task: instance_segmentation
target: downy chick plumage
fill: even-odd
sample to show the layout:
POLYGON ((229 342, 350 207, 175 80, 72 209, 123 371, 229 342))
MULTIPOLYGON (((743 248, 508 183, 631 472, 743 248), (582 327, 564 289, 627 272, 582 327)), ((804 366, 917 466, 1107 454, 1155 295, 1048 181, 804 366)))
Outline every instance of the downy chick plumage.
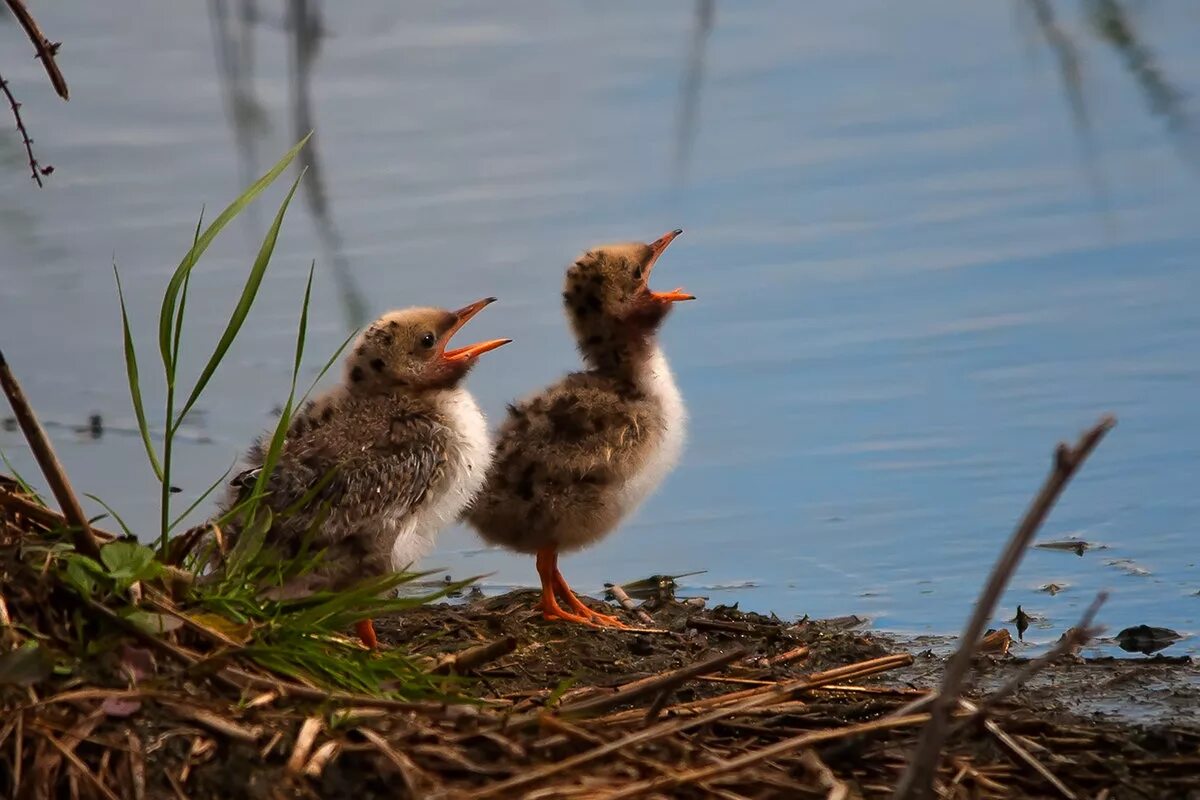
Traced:
MULTIPOLYGON (((362 579, 403 569, 432 551, 437 533, 460 515, 482 485, 493 453, 484 416, 462 382, 481 354, 507 343, 507 339, 491 340, 452 350, 445 349, 452 335, 494 298, 487 298, 453 312, 435 308, 410 308, 385 314, 360 334, 345 362, 343 382, 305 406, 293 417, 278 461, 266 483, 264 501, 275 515, 264 544, 284 558, 295 556, 307 537, 310 552, 325 551, 317 567, 288 589, 290 594, 339 589, 362 579)), ((233 480, 224 508, 232 508, 254 488, 270 441, 262 438, 247 454, 248 468, 233 480)), ((375 644, 370 623, 359 626, 365 642, 375 644)))
POLYGON ((675 465, 684 447, 686 408, 655 334, 675 301, 694 299, 679 289, 669 292, 650 291, 647 280, 659 256, 681 231, 674 231, 649 244, 625 242, 589 250, 568 269, 564 297, 566 312, 588 370, 570 374, 544 390, 512 405, 498 434, 494 459, 485 485, 468 511, 467 519, 486 541, 535 556, 542 585, 542 608, 545 618, 603 625, 621 625, 615 618, 589 609, 576 598, 557 568, 557 553, 586 547, 606 535, 651 494, 675 465), (570 612, 557 605, 556 592, 567 601, 570 612))

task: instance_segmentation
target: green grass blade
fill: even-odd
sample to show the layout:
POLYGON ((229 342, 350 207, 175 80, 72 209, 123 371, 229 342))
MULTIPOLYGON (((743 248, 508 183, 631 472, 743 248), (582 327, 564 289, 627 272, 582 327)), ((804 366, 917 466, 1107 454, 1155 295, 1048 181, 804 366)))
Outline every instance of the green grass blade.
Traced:
POLYGON ((279 176, 290 164, 311 136, 311 131, 281 158, 279 162, 248 188, 221 213, 196 240, 193 246, 185 256, 169 281, 160 312, 159 329, 159 342, 164 364, 170 381, 174 365, 171 349, 172 335, 172 324, 175 319, 177 300, 184 280, 200 257, 220 231, 279 176))
POLYGON ((303 406, 319 382, 324 376, 348 346, 352 343, 360 331, 356 329, 348 336, 334 353, 330 357, 314 379, 309 388, 301 398, 299 405, 303 406))
POLYGON ((301 365, 305 344, 312 286, 315 269, 315 260, 311 263, 303 300, 296 344, 291 386, 291 393, 294 397, 296 383, 301 365))
POLYGON ((8 458, 3 449, 0 449, 0 457, 12 478, 17 482, 21 489, 40 505, 46 506, 45 501, 18 471, 8 458))
POLYGON ((130 326, 119 273, 114 262, 114 274, 116 278, 123 331, 124 354, 131 399, 140 435, 149 460, 156 477, 161 481, 163 477, 163 472, 152 443, 146 418, 140 386, 140 380, 136 352, 130 326))
POLYGON ((172 339, 166 335, 172 326, 181 321, 175 310, 177 299, 180 293, 186 294, 186 282, 202 251, 199 246, 205 210, 203 205, 194 231, 192 245, 169 282, 160 311, 160 352, 168 387, 173 387, 175 383, 178 351, 178 336, 174 337, 172 349, 172 339), (177 276, 180 280, 176 283, 177 276), (166 321, 167 327, 163 328, 166 321))
POLYGON ((227 470, 213 483, 184 511, 170 524, 170 528, 173 530, 191 513, 218 488, 222 486, 237 464, 236 458, 227 470))
POLYGON ((174 423, 175 429, 196 402, 235 339, 253 304, 271 258, 286 211, 303 175, 303 172, 293 183, 277 213, 273 222, 261 246, 234 311, 214 351, 174 423))
POLYGON ((110 517, 116 521, 126 535, 136 540, 136 536, 120 515, 107 504, 97 496, 86 492, 85 496, 102 506, 110 517))

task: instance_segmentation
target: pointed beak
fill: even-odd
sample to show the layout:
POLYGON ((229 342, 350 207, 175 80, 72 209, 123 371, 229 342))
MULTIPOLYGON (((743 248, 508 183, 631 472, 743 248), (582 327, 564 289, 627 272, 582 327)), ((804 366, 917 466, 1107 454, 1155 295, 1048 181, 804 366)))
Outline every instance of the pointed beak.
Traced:
MULTIPOLYGON (((468 360, 500 347, 512 341, 511 339, 496 339, 476 343, 463 347, 443 352, 442 357, 444 361, 456 362, 468 360)), ((495 297, 487 297, 470 304, 454 312, 456 321, 444 336, 444 342, 448 343, 455 333, 461 328, 474 316, 485 307, 496 301, 495 297)))
MULTIPOLYGON (((678 236, 683 233, 682 229, 676 229, 667 233, 649 245, 652 254, 645 268, 645 278, 648 283, 650 274, 659 258, 673 240, 678 236)), ((650 289, 650 295, 652 299, 660 302, 667 303, 697 299, 695 296, 684 292, 681 286, 669 292, 656 292, 650 289)))

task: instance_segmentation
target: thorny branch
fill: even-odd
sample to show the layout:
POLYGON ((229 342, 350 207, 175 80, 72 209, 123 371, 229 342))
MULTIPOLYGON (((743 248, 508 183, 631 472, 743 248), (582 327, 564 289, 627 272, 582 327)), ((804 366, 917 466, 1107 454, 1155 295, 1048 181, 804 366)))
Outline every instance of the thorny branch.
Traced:
POLYGON ((981 593, 961 638, 962 643, 948 665, 940 688, 930 705, 930 721, 924 728, 915 751, 893 796, 897 800, 929 797, 942 748, 950 730, 950 712, 955 706, 980 639, 996 605, 1039 528, 1067 484, 1108 431, 1115 425, 1115 418, 1106 415, 1092 428, 1084 433, 1074 447, 1061 442, 1056 449, 1052 470, 1009 541, 981 593))
POLYGON ((0 75, 0 89, 8 99, 17 128, 21 135, 26 150, 32 177, 39 187, 43 187, 42 175, 48 175, 55 169, 50 165, 42 166, 34 154, 32 147, 32 140, 29 136, 19 110, 21 105, 13 95, 6 80, 0 75))
MULTIPOLYGON (((61 43, 50 41, 44 34, 22 0, 4 0, 24 30, 32 43, 56 93, 65 100, 69 100, 69 89, 55 58, 61 43)), ((32 177, 39 187, 44 186, 42 177, 51 174, 54 169, 51 165, 42 165, 36 157, 32 148, 33 140, 29 135, 19 110, 21 106, 12 93, 7 81, 0 77, 0 89, 8 99, 17 128, 20 133, 26 150, 32 177)))

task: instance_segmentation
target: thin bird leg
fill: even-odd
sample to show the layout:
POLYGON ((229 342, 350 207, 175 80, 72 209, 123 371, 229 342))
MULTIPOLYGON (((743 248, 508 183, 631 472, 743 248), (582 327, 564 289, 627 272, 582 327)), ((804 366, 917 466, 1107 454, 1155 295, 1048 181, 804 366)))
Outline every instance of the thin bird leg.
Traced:
POLYGON ((554 586, 565 599, 570 607, 584 616, 592 622, 602 627, 625 628, 629 627, 616 617, 598 612, 585 605, 572 591, 561 572, 557 569, 556 554, 554 560, 553 572, 554 586))
POLYGON ((378 640, 374 629, 372 620, 368 619, 357 622, 355 628, 357 634, 364 645, 369 649, 374 650, 378 648, 378 640))
POLYGON ((554 592, 557 570, 557 554, 553 547, 536 551, 536 564, 542 585, 541 607, 544 619, 549 620, 559 620, 578 623, 592 627, 599 627, 587 617, 574 614, 566 611, 559 606, 554 592))

